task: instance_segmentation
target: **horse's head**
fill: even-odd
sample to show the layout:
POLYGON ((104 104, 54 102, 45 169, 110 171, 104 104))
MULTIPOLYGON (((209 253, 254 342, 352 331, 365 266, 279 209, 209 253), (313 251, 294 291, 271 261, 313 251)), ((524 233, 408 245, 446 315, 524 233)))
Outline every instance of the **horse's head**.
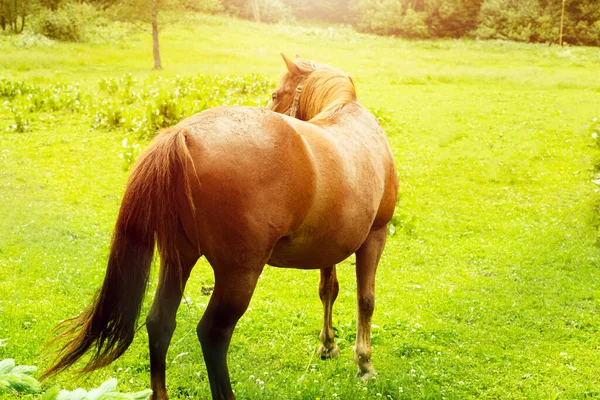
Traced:
POLYGON ((287 67, 287 71, 282 78, 279 86, 272 95, 272 99, 266 107, 271 110, 307 121, 317 117, 329 117, 344 105, 356 100, 356 94, 353 81, 348 75, 341 71, 330 67, 324 64, 319 64, 298 57, 295 61, 290 60, 282 53, 283 59, 287 67))

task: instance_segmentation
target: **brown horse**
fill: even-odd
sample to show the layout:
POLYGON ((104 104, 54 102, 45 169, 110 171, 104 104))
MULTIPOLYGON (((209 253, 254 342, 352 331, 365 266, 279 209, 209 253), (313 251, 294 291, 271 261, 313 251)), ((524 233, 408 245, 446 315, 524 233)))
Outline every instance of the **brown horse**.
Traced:
POLYGON ((359 376, 367 380, 375 372, 371 362, 370 323, 374 307, 375 271, 386 241, 387 224, 393 215, 398 189, 397 172, 386 136, 375 117, 358 103, 352 79, 341 71, 300 59, 292 62, 283 56, 288 70, 267 109, 247 107, 221 107, 202 112, 159 134, 138 160, 129 178, 116 224, 105 280, 93 303, 75 319, 61 336, 70 338, 60 351, 56 363, 46 371, 45 376, 65 370, 91 349, 91 358, 82 371, 87 372, 107 365, 122 355, 132 341, 148 279, 155 243, 161 256, 159 284, 146 323, 149 338, 151 381, 154 399, 168 399, 165 384, 165 358, 176 323, 175 318, 187 278, 200 256, 205 256, 214 270, 215 286, 209 304, 197 328, 214 399, 233 399, 226 358, 228 347, 236 323, 246 310, 265 264, 281 267, 321 270, 319 294, 325 309, 319 354, 323 359, 339 355, 332 327, 332 307, 338 293, 335 265, 356 252, 358 320, 355 355, 359 376))

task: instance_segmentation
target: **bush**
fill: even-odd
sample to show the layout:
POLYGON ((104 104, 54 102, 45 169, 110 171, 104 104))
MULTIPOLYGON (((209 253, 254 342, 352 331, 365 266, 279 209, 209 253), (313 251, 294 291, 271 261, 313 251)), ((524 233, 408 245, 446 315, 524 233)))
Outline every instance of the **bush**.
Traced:
POLYGON ((542 8, 538 0, 527 0, 523 1, 511 0, 485 0, 481 7, 479 15, 479 26, 473 35, 482 39, 499 39, 526 42, 539 42, 550 43, 558 41, 559 27, 550 10, 542 8))
POLYGON ((398 0, 358 0, 356 4, 356 26, 359 31, 381 35, 397 35, 400 30, 400 17, 402 14, 402 3, 398 0))
MULTIPOLYGON (((260 19, 261 22, 274 23, 294 20, 293 15, 290 7, 281 0, 257 0, 260 19)), ((225 12, 231 15, 245 19, 254 20, 255 18, 253 11, 253 1, 241 0, 228 0, 223 3, 225 12)))
POLYGON ((585 21, 578 21, 576 25, 574 31, 575 29, 576 44, 589 45, 596 46, 600 46, 600 20, 592 23, 585 21))
POLYGON ((52 46, 54 43, 54 41, 41 34, 32 32, 26 30, 11 41, 14 46, 20 48, 48 47, 52 46))
POLYGON ((293 16, 290 7, 285 4, 279 0, 267 0, 261 2, 260 10, 261 16, 261 21, 269 23, 287 22, 293 20, 293 16))
POLYGON ((409 4, 404 8, 402 0, 358 0, 355 6, 355 22, 356 26, 359 31, 381 35, 394 35, 412 38, 423 38, 428 37, 429 33, 424 20, 424 13, 416 12, 409 4))
POLYGON ((70 41, 72 42, 79 41, 81 37, 78 27, 77 14, 72 14, 63 9, 55 11, 43 10, 38 16, 33 26, 34 31, 51 39, 62 41, 70 41))
POLYGON ((418 13, 410 7, 408 7, 405 14, 402 19, 400 24, 402 35, 408 38, 425 38, 429 36, 428 28, 423 19, 422 13, 418 13))
POLYGON ((463 1, 430 0, 425 3, 425 20, 432 37, 452 37, 457 38, 462 36, 475 27, 476 21, 476 15, 465 7, 463 1))
POLYGON ((223 11, 223 6, 220 0, 183 0, 182 5, 186 10, 192 11, 211 14, 215 14, 223 11))
POLYGON ((62 5, 57 10, 51 11, 46 9, 42 11, 33 18, 31 24, 33 31, 54 40, 70 42, 83 41, 87 40, 86 30, 95 28, 101 20, 99 11, 93 6, 87 3, 78 4, 69 2, 62 5))

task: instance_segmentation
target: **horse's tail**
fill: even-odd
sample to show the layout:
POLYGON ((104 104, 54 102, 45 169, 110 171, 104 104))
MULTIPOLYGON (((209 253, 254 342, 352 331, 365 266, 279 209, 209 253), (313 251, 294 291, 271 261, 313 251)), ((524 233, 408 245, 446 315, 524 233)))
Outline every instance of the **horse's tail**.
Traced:
POLYGON ((121 356, 132 342, 147 284, 156 241, 161 258, 179 261, 175 238, 179 222, 175 198, 177 185, 183 185, 188 202, 194 212, 188 173, 194 166, 186 141, 187 130, 174 128, 159 134, 135 164, 126 187, 112 239, 112 244, 106 274, 102 287, 96 295, 94 302, 78 316, 64 322, 63 331, 55 340, 68 338, 68 342, 58 351, 54 364, 43 373, 43 378, 61 372, 75 363, 89 350, 93 349, 91 358, 80 372, 89 372, 107 365, 121 356))

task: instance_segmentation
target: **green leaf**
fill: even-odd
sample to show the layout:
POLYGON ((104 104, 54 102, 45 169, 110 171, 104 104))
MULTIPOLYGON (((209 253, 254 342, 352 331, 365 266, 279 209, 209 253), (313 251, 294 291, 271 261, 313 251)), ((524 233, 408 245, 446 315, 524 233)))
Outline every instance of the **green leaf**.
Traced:
POLYGON ((1 361, 0 362, 0 374, 6 374, 10 372, 15 366, 15 364, 14 359, 5 359, 1 361))

